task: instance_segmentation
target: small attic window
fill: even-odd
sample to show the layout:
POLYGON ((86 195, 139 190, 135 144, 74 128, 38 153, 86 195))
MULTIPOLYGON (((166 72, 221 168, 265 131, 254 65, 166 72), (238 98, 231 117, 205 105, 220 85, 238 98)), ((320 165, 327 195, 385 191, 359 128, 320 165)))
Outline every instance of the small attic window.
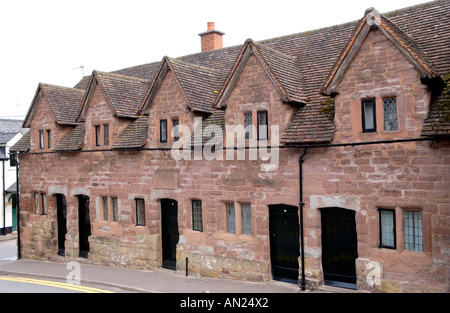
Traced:
POLYGON ((43 130, 39 130, 39 149, 43 149, 45 148, 44 144, 45 146, 44 142, 45 144, 44 137, 44 132, 43 130))
POLYGON ((362 128, 363 132, 367 133, 370 132, 376 132, 376 104, 375 99, 366 99, 361 101, 362 123, 362 128))

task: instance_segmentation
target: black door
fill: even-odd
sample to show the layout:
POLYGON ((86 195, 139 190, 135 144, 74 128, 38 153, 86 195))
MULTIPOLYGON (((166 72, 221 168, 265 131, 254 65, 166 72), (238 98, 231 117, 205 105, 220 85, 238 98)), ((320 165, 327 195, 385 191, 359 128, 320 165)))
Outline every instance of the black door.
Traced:
POLYGON ((272 268, 272 275, 274 279, 298 284, 299 265, 298 260, 300 254, 299 250, 300 246, 299 241, 299 227, 298 208, 293 206, 281 205, 271 205, 269 209, 270 237, 271 262, 272 268))
POLYGON ((355 215, 354 211, 337 208, 325 208, 321 210, 322 218, 322 262, 325 284, 335 286, 347 288, 356 289, 356 272, 355 261, 357 257, 357 241, 355 215))
POLYGON ((60 255, 64 256, 65 254, 65 236, 67 231, 66 222, 67 208, 65 196, 61 194, 57 194, 59 195, 56 195, 57 209, 57 218, 58 240, 58 250, 57 254, 60 255))
POLYGON ((162 244, 162 248, 163 268, 176 269, 176 246, 179 240, 179 234, 178 227, 177 214, 178 208, 177 201, 169 199, 162 199, 161 202, 161 222, 162 244))
POLYGON ((89 243, 88 239, 91 234, 91 230, 89 212, 89 197, 81 195, 77 197, 79 201, 78 211, 79 215, 78 217, 79 235, 79 256, 86 258, 88 257, 89 247, 89 243))

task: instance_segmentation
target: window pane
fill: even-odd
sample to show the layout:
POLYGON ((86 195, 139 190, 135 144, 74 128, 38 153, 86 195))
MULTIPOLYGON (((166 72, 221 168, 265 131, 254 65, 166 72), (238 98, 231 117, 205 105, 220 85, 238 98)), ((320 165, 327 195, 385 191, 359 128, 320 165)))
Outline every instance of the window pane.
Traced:
POLYGON ((192 200, 192 212, 193 226, 193 230, 203 231, 202 220, 202 207, 201 200, 192 200))
POLYGON ((103 219, 104 221, 108 221, 108 198, 106 197, 102 197, 103 211, 103 219))
MULTIPOLYGON (((115 222, 119 222, 118 202, 118 199, 116 198, 111 198, 113 218, 114 223, 115 222)), ((144 223, 145 225, 145 221, 144 219, 144 223)), ((142 205, 144 206, 143 202, 142 205)))
POLYGON ((145 208, 144 199, 136 199, 136 221, 137 225, 145 226, 145 208))
POLYGON ((251 223, 251 208, 250 204, 241 204, 241 208, 242 228, 242 233, 245 234, 250 235, 252 234, 251 223))
POLYGON ((244 123, 245 139, 252 139, 252 113, 250 112, 246 113, 244 113, 244 123))
POLYGON ((41 195, 42 199, 42 203, 43 213, 45 216, 47 213, 47 202, 46 195, 44 194, 41 195))
POLYGON ((396 98, 385 98, 384 100, 383 98, 384 108, 384 130, 387 131, 393 131, 398 130, 397 108, 396 98))
POLYGON ((234 203, 226 203, 227 222, 227 232, 235 234, 235 210, 234 203))
POLYGON ((268 126, 267 115, 267 111, 258 111, 257 116, 258 122, 258 139, 261 140, 267 140, 268 138, 268 126))
POLYGON ((39 147, 40 149, 44 149, 44 134, 42 130, 40 130, 39 133, 39 147))
POLYGON ((40 209, 39 194, 37 193, 34 194, 35 210, 35 214, 40 214, 40 209))
POLYGON ((161 120, 160 123, 160 142, 167 142, 167 120, 161 120))
POLYGON ((48 148, 51 148, 51 130, 47 130, 46 133, 47 131, 47 140, 48 148))
POLYGON ((364 130, 367 131, 374 131, 375 129, 375 101, 373 100, 363 101, 363 105, 364 125, 364 130))
POLYGON ((100 126, 95 126, 95 140, 96 140, 95 142, 96 146, 100 146, 100 126))
POLYGON ((404 241, 406 250, 417 251, 423 251, 422 234, 422 213, 415 211, 404 211, 404 241))
POLYGON ((109 145, 109 124, 104 124, 104 144, 105 146, 109 145))
POLYGON ((380 246, 395 248, 395 212, 392 210, 380 210, 380 246))
POLYGON ((173 133, 174 141, 178 141, 179 139, 179 121, 178 119, 174 119, 173 121, 172 119, 173 127, 173 133))

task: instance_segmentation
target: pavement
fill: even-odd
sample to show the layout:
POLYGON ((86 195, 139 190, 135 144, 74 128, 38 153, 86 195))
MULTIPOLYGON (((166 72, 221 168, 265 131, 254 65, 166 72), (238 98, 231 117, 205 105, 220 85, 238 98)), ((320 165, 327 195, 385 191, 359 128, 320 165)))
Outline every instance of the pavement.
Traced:
MULTIPOLYGON (((126 292, 149 293, 285 293, 300 293, 323 292, 329 293, 338 292, 345 292, 345 290, 325 287, 314 291, 301 291, 298 285, 276 281, 262 282, 249 282, 230 279, 193 277, 171 270, 161 268, 154 271, 125 269, 91 264, 85 259, 75 259, 73 264, 61 257, 61 261, 39 261, 23 259, 18 260, 6 259, 0 259, 0 275, 6 275, 58 280, 64 282, 68 279, 79 277, 81 283, 112 287, 126 292), (73 275, 79 273, 78 277, 73 275)), ((12 235, 8 239, 0 235, 1 240, 15 240, 12 235)))

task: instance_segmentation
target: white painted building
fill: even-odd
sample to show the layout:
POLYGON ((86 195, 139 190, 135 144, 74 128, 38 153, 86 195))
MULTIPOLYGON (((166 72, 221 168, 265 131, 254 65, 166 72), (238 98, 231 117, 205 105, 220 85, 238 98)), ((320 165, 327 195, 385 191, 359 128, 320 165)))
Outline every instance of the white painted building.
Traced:
POLYGON ((0 236, 12 232, 15 228, 15 224, 13 221, 13 217, 15 214, 15 210, 13 210, 13 203, 12 191, 15 191, 16 175, 16 169, 14 166, 10 166, 9 157, 9 148, 13 146, 28 130, 22 128, 23 120, 0 119, 0 194, 1 192, 0 201, 1 199, 0 208, 0 236))

